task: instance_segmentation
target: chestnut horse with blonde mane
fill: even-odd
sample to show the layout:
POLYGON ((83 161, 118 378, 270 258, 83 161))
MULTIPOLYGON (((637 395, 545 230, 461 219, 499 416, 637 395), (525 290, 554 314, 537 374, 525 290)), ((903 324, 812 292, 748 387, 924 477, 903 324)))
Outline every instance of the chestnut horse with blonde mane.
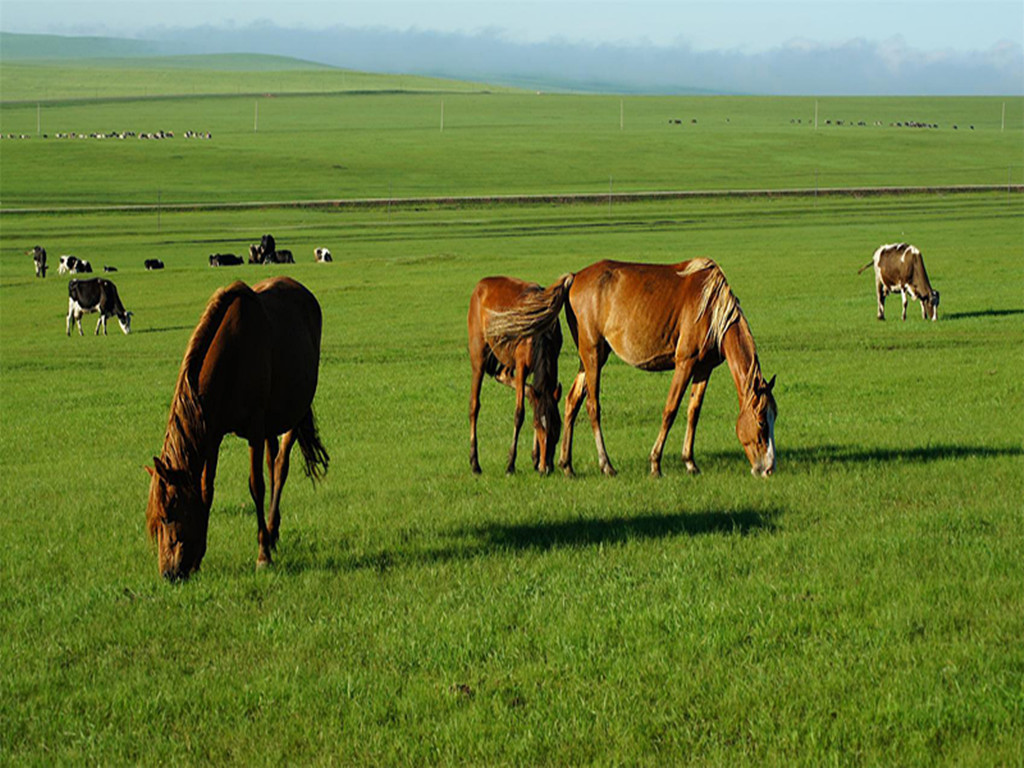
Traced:
POLYGON ((755 476, 769 476, 775 469, 774 426, 777 410, 772 391, 775 379, 765 382, 748 323, 720 268, 712 259, 701 258, 673 265, 638 264, 609 261, 598 262, 577 273, 565 306, 568 325, 579 350, 581 368, 566 397, 564 434, 559 464, 568 475, 573 474, 572 455, 573 426, 585 396, 601 469, 607 476, 616 474, 607 454, 600 422, 600 372, 611 351, 629 364, 646 371, 674 371, 658 437, 650 453, 651 475, 660 476, 663 448, 688 383, 693 382, 687 415, 687 428, 681 456, 691 475, 699 472, 692 455, 697 422, 711 371, 723 361, 727 362, 739 396, 740 412, 736 430, 755 476))
POLYGON ((289 454, 296 440, 302 451, 307 473, 315 481, 327 468, 329 458, 319 438, 311 405, 317 387, 322 316, 318 301, 308 289, 288 277, 274 277, 250 287, 239 281, 217 291, 211 298, 186 348, 172 401, 162 453, 148 469, 151 481, 147 511, 148 531, 157 540, 159 569, 167 580, 184 579, 198 569, 204 555, 220 444, 225 435, 233 433, 248 441, 250 451, 250 492, 256 507, 258 527, 258 565, 268 565, 279 534, 281 493, 289 470, 289 454), (265 447, 270 481, 269 514, 264 518, 265 486, 262 467, 265 447))
POLYGON ((572 280, 572 275, 565 275, 546 289, 538 284, 507 277, 489 277, 480 281, 472 293, 467 321, 472 372, 470 406, 470 462, 473 473, 480 473, 477 444, 477 419, 479 414, 481 385, 485 373, 514 389, 516 394, 513 437, 506 469, 507 474, 514 474, 519 434, 524 418, 524 399, 529 398, 534 415, 533 465, 543 475, 551 472, 561 424, 558 403, 561 393, 557 365, 563 339, 559 316, 572 280), (532 385, 526 379, 532 376, 532 385))

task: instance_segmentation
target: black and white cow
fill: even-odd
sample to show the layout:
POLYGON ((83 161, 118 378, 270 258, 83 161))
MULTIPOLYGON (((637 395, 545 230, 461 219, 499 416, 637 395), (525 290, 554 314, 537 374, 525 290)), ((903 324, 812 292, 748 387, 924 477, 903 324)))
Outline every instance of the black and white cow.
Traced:
POLYGON ((884 305, 886 296, 890 293, 900 292, 902 297, 902 320, 906 320, 907 308, 909 297, 921 301, 922 317, 933 321, 937 320, 937 309, 940 299, 939 291, 933 289, 927 275, 920 250, 914 246, 906 243, 882 245, 876 250, 871 261, 859 270, 858 275, 869 267, 874 266, 877 302, 877 319, 884 320, 884 305))
POLYGON ((47 269, 46 259, 47 257, 46 250, 37 244, 33 250, 26 252, 33 255, 35 271, 35 276, 45 278, 47 269))
POLYGON ((144 262, 145 270, 159 270, 164 269, 164 263, 159 259, 146 259, 144 262))
POLYGON ((209 254, 209 263, 211 267, 227 266, 240 265, 244 263, 243 258, 234 254, 218 254, 209 254))
POLYGON ((68 273, 73 274, 92 273, 92 267, 88 261, 72 255, 61 255, 58 271, 58 275, 68 273))
POLYGON ((322 247, 318 247, 314 249, 315 262, 320 263, 325 263, 333 261, 331 253, 327 248, 322 247))
POLYGON ((81 319, 84 314, 98 312, 100 316, 95 333, 99 334, 101 327, 105 336, 107 318, 113 316, 117 318, 122 330, 126 334, 130 333, 132 313, 126 311, 121 301, 114 283, 101 277, 83 280, 73 279, 68 283, 69 305, 66 326, 66 333, 70 337, 73 320, 77 325, 80 335, 84 335, 82 330, 81 319))

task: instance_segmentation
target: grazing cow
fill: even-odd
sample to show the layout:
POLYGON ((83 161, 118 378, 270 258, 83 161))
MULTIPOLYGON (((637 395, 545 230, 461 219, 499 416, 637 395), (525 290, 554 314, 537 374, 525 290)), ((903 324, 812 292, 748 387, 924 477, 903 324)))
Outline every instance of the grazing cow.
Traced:
POLYGON ((27 252, 33 255, 35 270, 35 276, 45 278, 47 269, 46 259, 47 257, 46 250, 37 244, 33 250, 27 252))
POLYGON ((933 289, 927 275, 920 250, 914 246, 904 243, 882 245, 876 250, 871 261, 859 270, 858 275, 869 267, 874 266, 877 301, 877 319, 884 320, 884 304, 887 294, 899 291, 902 296, 902 320, 906 320, 907 305, 910 297, 921 301, 922 317, 933 321, 937 320, 937 309, 940 299, 939 292, 933 289))
POLYGON ((228 253, 229 254, 210 254, 209 259, 209 263, 211 267, 230 266, 243 264, 244 260, 237 255, 228 253))
POLYGON ((270 251, 265 257, 265 263, 288 264, 295 264, 293 255, 291 251, 286 249, 270 251))
POLYGON ((107 265, 104 265, 103 270, 105 273, 109 273, 116 272, 118 271, 116 267, 107 265))
POLYGON ((61 255, 58 271, 59 274, 71 273, 70 274, 90 273, 93 271, 90 264, 87 260, 81 259, 72 255, 61 255))
POLYGON ((159 259, 145 259, 144 265, 146 270, 157 270, 164 269, 164 263, 159 259))
POLYGON ((314 249, 315 261, 318 263, 325 263, 334 261, 330 252, 327 248, 319 247, 314 249))
POLYGON ((70 337, 73 320, 77 325, 80 335, 84 335, 82 330, 81 319, 84 314, 98 312, 100 316, 95 332, 98 336, 101 326, 105 336, 107 317, 116 316, 124 334, 130 334, 132 313, 126 311, 121 301, 114 283, 101 277, 83 280, 73 279, 68 283, 69 306, 66 324, 66 333, 70 337))

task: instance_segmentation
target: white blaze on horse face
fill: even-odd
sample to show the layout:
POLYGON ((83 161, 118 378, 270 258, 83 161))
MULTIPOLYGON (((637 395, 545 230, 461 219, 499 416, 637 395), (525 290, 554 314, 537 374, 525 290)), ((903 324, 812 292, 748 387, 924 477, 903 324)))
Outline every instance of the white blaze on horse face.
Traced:
POLYGON ((774 471, 775 461, 775 443, 774 430, 776 415, 774 408, 769 408, 767 413, 768 431, 768 444, 765 456, 765 470, 769 472, 774 471))

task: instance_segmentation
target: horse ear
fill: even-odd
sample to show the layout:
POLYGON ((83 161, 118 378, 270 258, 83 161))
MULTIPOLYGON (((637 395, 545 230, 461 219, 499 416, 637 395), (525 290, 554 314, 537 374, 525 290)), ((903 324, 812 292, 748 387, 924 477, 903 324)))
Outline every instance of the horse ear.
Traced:
POLYGON ((771 379, 768 383, 766 389, 767 392, 770 393, 772 392, 776 381, 776 375, 773 375, 771 379))
POLYGON ((146 467, 152 476, 157 476, 164 482, 169 484, 169 480, 170 470, 159 457, 153 457, 154 468, 146 467))

